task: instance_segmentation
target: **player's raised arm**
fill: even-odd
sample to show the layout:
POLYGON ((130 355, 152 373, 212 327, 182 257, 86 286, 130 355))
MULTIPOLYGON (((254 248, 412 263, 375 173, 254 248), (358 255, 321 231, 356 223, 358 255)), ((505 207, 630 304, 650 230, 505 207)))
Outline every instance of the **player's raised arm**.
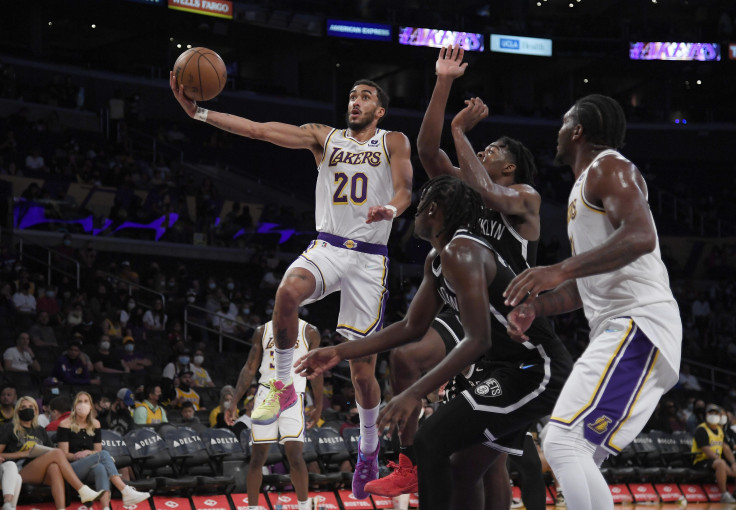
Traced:
POLYGON ((310 149, 317 160, 321 159, 323 144, 328 134, 332 128, 321 124, 309 124, 298 126, 276 122, 259 123, 246 118, 225 113, 208 110, 197 106, 196 102, 189 99, 184 95, 183 86, 177 84, 175 75, 170 71, 170 86, 175 97, 184 110, 190 117, 207 123, 225 131, 238 135, 258 140, 266 141, 282 147, 294 149, 310 149))
POLYGON ((391 167, 394 195, 389 203, 371 207, 367 216, 366 223, 384 220, 390 220, 402 214, 411 204, 411 193, 413 174, 413 168, 410 160, 411 154, 411 147, 408 139, 402 132, 390 132, 387 136, 387 149, 391 157, 391 167))
MULTIPOLYGON (((538 192, 531 186, 524 184, 516 184, 509 186, 504 186, 494 183, 483 163, 476 153, 467 137, 466 133, 475 127, 480 121, 488 116, 488 108, 480 98, 473 98, 465 102, 467 106, 455 116, 451 125, 451 129, 460 167, 460 177, 474 189, 480 193, 485 205, 506 215, 526 217, 530 221, 538 221, 539 210, 541 206, 541 198, 538 192)), ((495 143, 489 145, 483 153, 483 157, 492 157, 491 152, 503 150, 495 143)))
POLYGON ((443 47, 440 51, 435 68, 437 77, 434 90, 422 122, 417 140, 417 147, 420 160, 429 178, 444 174, 457 175, 458 171, 444 151, 440 147, 440 143, 444 120, 445 111, 449 94, 453 81, 464 74, 467 63, 462 63, 464 51, 459 45, 453 48, 443 47))

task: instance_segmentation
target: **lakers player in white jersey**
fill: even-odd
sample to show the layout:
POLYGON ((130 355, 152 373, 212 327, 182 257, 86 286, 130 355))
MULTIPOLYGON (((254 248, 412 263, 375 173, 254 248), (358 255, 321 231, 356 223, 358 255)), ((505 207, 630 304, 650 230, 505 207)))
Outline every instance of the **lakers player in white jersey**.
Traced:
POLYGON ((513 280, 504 294, 509 304, 516 307, 509 315, 509 332, 521 340, 532 318, 568 312, 583 307, 590 326, 590 344, 576 363, 553 411, 543 446, 544 452, 564 491, 570 510, 613 509, 612 497, 598 467, 609 454, 617 454, 642 430, 663 394, 677 382, 681 351, 682 328, 677 305, 670 289, 667 271, 661 259, 656 229, 647 200, 647 186, 637 167, 617 151, 623 144, 626 123, 623 111, 616 101, 607 96, 591 95, 578 100, 564 116, 558 139, 556 162, 572 167, 576 180, 569 198, 567 220, 573 257, 551 266, 528 269, 513 280))
MULTIPOLYGON (((337 331, 350 340, 360 338, 381 329, 385 304, 388 296, 386 285, 388 262, 386 245, 393 220, 410 205, 412 173, 409 140, 403 133, 380 130, 377 125, 386 114, 389 98, 378 85, 368 80, 357 80, 350 91, 346 116, 348 128, 339 130, 320 124, 296 126, 276 122, 258 123, 245 118, 203 109, 185 96, 174 75, 170 72, 170 88, 188 116, 235 134, 272 143, 286 148, 310 150, 318 167, 315 208, 318 237, 287 270, 277 290, 272 318, 274 322, 276 382, 270 395, 252 414, 253 423, 267 424, 276 420, 281 412, 297 402, 292 380, 293 349, 298 333, 298 306, 321 299, 332 292, 341 291, 337 331)), ((361 423, 360 451, 353 481, 353 492, 360 500, 368 497, 363 485, 378 477, 378 432, 375 425, 380 401, 380 388, 375 377, 375 356, 349 361, 361 423)))
MULTIPOLYGON (((319 419, 322 407, 323 378, 314 378, 311 382, 315 405, 307 419, 304 414, 304 396, 306 389, 306 379, 302 377, 294 377, 294 384, 298 399, 297 404, 282 412, 277 420, 267 425, 252 424, 251 438, 252 444, 252 454, 247 475, 248 502, 257 502, 262 482, 262 471, 271 443, 279 442, 283 445, 289 462, 291 479, 297 494, 299 510, 311 510, 308 495, 308 472, 302 455, 305 431, 309 422, 314 423, 319 419)), ((247 359, 241 370, 235 389, 233 402, 239 402, 244 396, 256 373, 261 373, 258 380, 259 388, 256 395, 256 405, 263 401, 268 395, 275 383, 276 369, 274 361, 275 355, 275 342, 273 332, 273 322, 269 321, 255 330, 252 339, 252 346, 247 359)), ((318 347, 320 342, 320 335, 315 327, 299 318, 297 340, 294 348, 297 355, 301 356, 318 347)), ((232 426, 236 419, 236 405, 226 411, 225 421, 232 426)), ((249 508, 258 509, 257 504, 249 508)))

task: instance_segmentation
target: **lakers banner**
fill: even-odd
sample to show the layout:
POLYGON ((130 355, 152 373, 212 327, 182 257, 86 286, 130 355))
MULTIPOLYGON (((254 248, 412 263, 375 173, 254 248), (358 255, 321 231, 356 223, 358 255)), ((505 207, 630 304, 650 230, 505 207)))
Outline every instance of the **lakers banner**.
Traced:
POLYGON ((168 7, 172 9, 195 13, 212 16, 229 19, 233 19, 233 10, 232 1, 228 0, 168 0, 168 7))

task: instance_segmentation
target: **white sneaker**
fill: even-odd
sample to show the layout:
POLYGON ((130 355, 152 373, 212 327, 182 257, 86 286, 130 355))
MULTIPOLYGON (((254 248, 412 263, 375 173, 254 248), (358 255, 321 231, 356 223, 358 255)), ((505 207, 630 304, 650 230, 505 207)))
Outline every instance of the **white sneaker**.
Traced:
POLYGON ((82 503, 86 503, 95 501, 101 497, 104 493, 104 491, 96 491, 92 489, 88 485, 84 485, 79 489, 78 494, 82 503))
POLYGON ((14 503, 9 502, 5 502, 2 507, 2 510, 16 510, 16 506, 12 504, 14 503))
POLYGON ((721 496, 720 502, 723 503, 736 503, 736 499, 733 495, 728 492, 724 492, 721 496))
POLYGON ((127 507, 132 506, 144 501, 150 497, 150 493, 137 491, 133 487, 126 485, 126 486, 121 493, 122 494, 123 506, 127 507))

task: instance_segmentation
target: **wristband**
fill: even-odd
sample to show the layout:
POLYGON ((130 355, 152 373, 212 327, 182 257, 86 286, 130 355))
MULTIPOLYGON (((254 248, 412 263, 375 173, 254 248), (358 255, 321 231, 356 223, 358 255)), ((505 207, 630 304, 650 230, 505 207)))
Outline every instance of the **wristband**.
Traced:
POLYGON ((208 110, 200 107, 197 107, 197 109, 193 117, 196 120, 202 121, 203 122, 207 122, 208 110))
POLYGON ((384 207, 392 212, 392 218, 395 218, 397 215, 397 209, 395 206, 391 205, 385 205, 384 207))

